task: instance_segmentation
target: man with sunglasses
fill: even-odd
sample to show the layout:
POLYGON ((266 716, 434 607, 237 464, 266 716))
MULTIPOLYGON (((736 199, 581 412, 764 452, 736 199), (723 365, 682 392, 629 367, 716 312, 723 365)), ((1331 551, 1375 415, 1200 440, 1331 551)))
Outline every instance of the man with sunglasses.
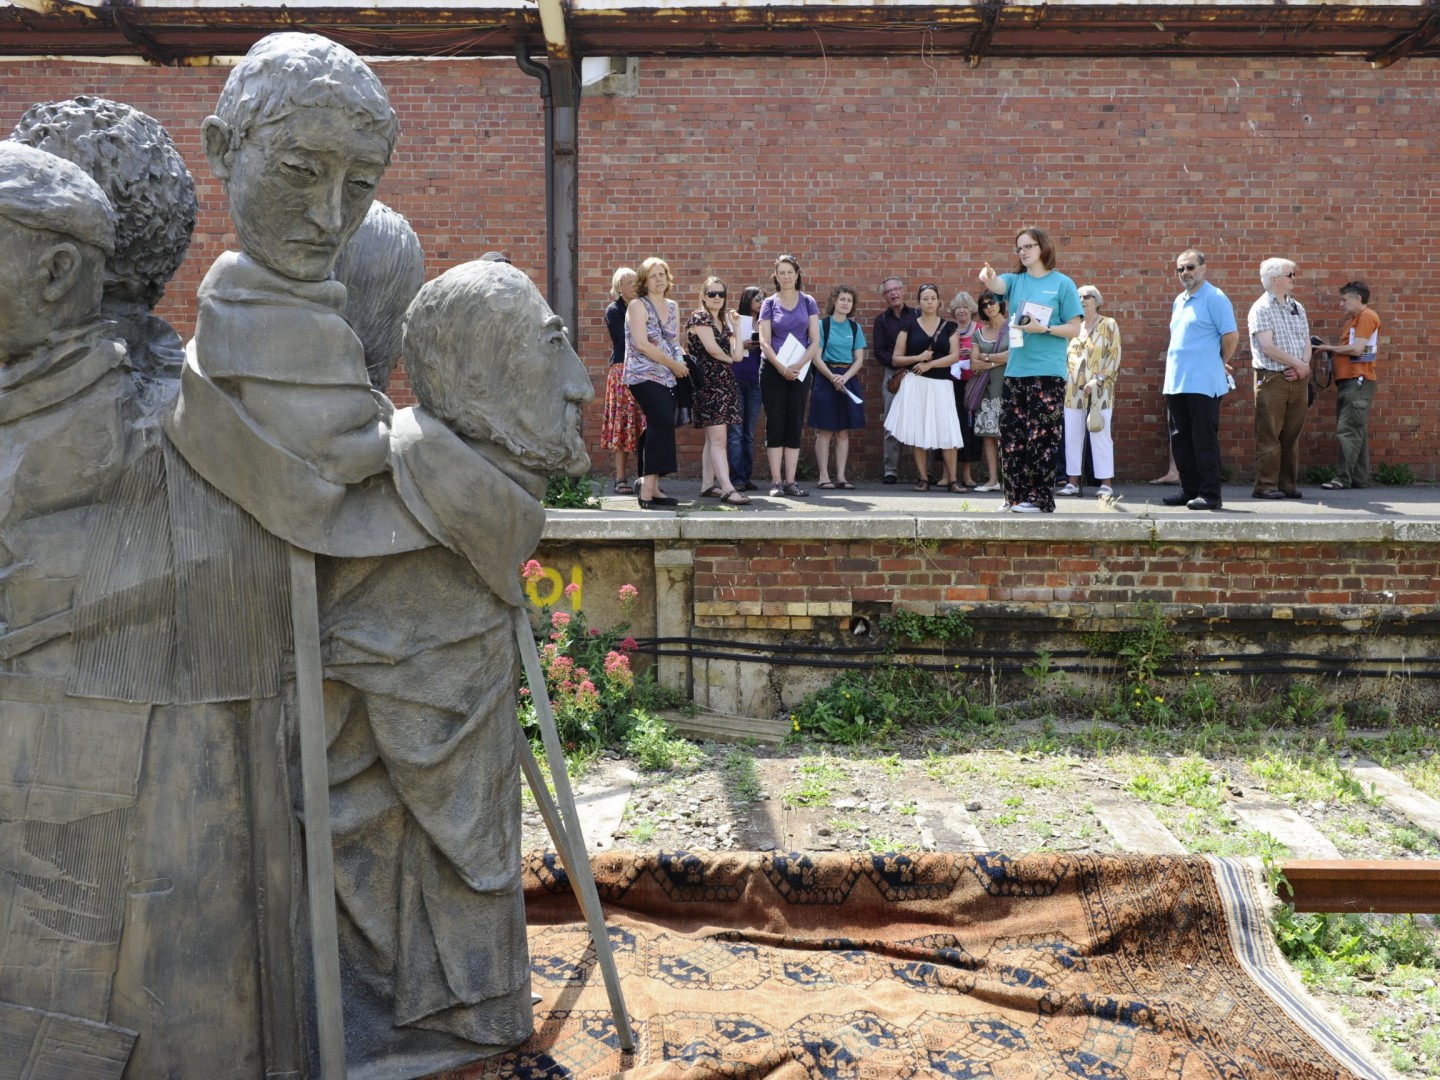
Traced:
POLYGON ((1305 309, 1292 296, 1296 265, 1290 260, 1270 257, 1261 263, 1260 276, 1265 292, 1251 307, 1247 319, 1255 378, 1255 470, 1253 498, 1267 500, 1303 497, 1298 488, 1299 463, 1298 446, 1308 404, 1311 347, 1311 333, 1305 309))
POLYGON ((1163 389, 1167 406, 1171 452, 1180 477, 1181 491, 1162 500, 1165 505, 1185 506, 1193 510, 1218 510, 1222 505, 1218 432, 1221 397, 1233 386, 1229 365, 1239 340, 1233 307, 1224 293, 1206 281, 1205 256, 1191 248, 1177 256, 1176 271, 1183 289, 1173 303, 1163 389))

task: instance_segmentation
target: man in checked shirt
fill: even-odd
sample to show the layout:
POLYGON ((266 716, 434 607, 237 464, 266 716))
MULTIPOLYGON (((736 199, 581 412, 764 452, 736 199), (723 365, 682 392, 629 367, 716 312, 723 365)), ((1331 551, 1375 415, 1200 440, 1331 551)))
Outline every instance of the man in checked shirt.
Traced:
POLYGON ((1268 258, 1260 265, 1260 278, 1266 291, 1252 306, 1247 317, 1255 380, 1255 472, 1253 496, 1258 499, 1302 498, 1298 486, 1298 444, 1307 411, 1311 353, 1310 332, 1306 311, 1292 296, 1296 264, 1283 258, 1268 258))

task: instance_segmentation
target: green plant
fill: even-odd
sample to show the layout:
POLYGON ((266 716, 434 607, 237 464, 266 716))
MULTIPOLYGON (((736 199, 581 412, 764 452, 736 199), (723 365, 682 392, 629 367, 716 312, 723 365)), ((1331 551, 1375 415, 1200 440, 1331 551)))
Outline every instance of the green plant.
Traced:
POLYGON ((1038 691, 1043 694, 1050 680, 1060 674, 1051 665, 1051 654, 1044 650, 1040 650, 1035 653, 1035 660, 1030 664, 1022 666, 1022 672, 1034 682, 1038 691))
POLYGON ((737 803, 748 804, 756 802, 761 794, 761 786, 753 754, 743 749, 732 748, 726 754, 722 762, 722 769, 727 780, 731 796, 737 803))
POLYGON ((587 474, 580 477, 558 475, 549 477, 543 501, 544 507, 559 509, 592 509, 599 508, 599 502, 593 497, 593 479, 587 474))
POLYGON ((1319 485, 1334 479, 1336 473, 1333 466, 1325 465, 1312 465, 1307 469, 1304 479, 1307 484, 1319 485))
POLYGON ((1374 478, 1378 483, 1388 485, 1408 485, 1415 482, 1415 478, 1412 468, 1407 464, 1393 464, 1385 463, 1378 466, 1374 473, 1374 478))
POLYGON ((900 641, 914 645, 933 642, 939 645, 942 651, 970 640, 973 636, 974 630, 963 611, 957 608, 951 608, 940 614, 927 615, 906 609, 897 609, 880 620, 880 630, 889 637, 888 647, 893 650, 900 641))
POLYGON ((691 742, 675 736, 674 729, 662 719, 642 709, 634 709, 632 715, 633 721, 624 738, 625 749, 642 771, 670 771, 680 768, 693 767, 700 759, 700 752, 691 742))
POLYGON ((789 808, 828 806, 833 797, 835 785, 848 778, 848 772, 827 757, 823 756, 817 759, 802 760, 798 767, 799 779, 797 786, 786 791, 782 798, 789 808))

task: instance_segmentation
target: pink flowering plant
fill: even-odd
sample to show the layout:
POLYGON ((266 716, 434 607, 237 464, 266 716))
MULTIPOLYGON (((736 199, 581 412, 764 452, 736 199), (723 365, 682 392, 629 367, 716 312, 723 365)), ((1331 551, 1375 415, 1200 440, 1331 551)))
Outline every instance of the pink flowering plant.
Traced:
MULTIPOLYGON (((588 627, 583 611, 569 612, 542 608, 544 619, 539 651, 548 697, 566 751, 595 751, 619 739, 633 723, 635 711, 661 704, 661 692, 648 672, 637 675, 631 663, 638 646, 627 621, 610 628, 588 627)), ((522 723, 532 740, 540 734, 532 695, 535 688, 525 685, 522 674, 519 708, 522 723)), ((627 582, 617 593, 623 610, 630 610, 640 595, 637 588, 627 582)), ((527 582, 545 573, 539 563, 532 560, 520 571, 527 582)), ((567 589, 567 597, 577 588, 573 585, 567 589)))

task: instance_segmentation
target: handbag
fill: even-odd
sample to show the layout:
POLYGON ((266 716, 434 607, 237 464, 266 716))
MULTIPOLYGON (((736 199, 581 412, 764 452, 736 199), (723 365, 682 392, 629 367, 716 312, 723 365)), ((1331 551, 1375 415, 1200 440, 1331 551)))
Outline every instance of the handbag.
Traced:
POLYGON ((892 395, 898 392, 900 385, 903 380, 909 373, 909 369, 896 369, 886 382, 886 388, 892 395))
POLYGON ((1088 409, 1086 425, 1089 432, 1096 433, 1103 431, 1105 424, 1105 419, 1098 400, 1098 394, 1092 396, 1088 409))

